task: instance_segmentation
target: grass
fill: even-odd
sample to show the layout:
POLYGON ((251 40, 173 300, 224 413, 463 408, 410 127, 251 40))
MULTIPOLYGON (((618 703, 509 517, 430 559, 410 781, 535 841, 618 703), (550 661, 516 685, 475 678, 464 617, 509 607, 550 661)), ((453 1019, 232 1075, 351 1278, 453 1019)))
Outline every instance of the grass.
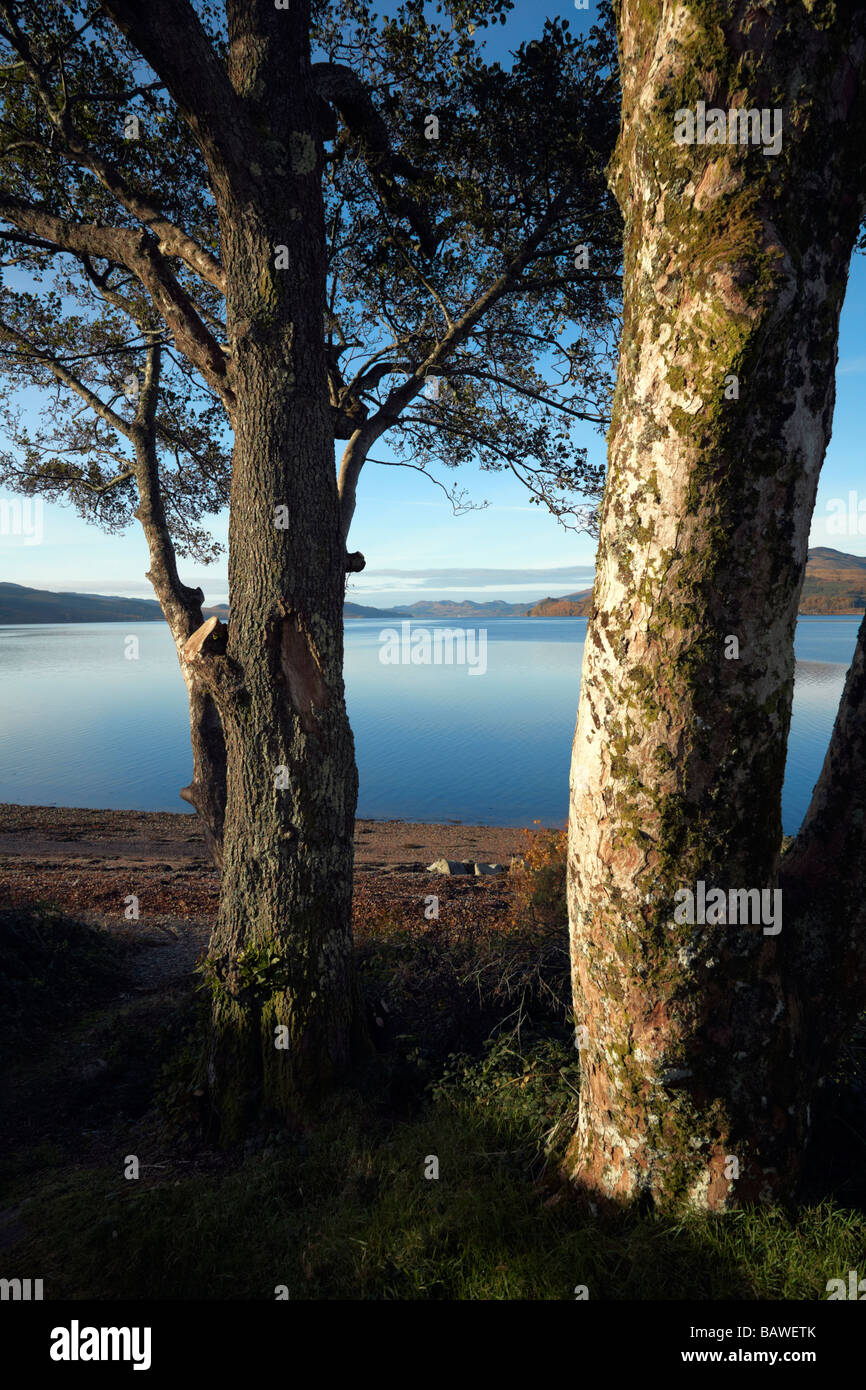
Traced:
POLYGON ((390 1122, 359 1094, 343 1094, 303 1140, 278 1132, 263 1136, 255 1150, 224 1172, 185 1171, 181 1162, 155 1180, 145 1167, 141 1183, 124 1182, 119 1161, 91 1169, 72 1166, 46 1171, 26 1210, 31 1232, 6 1263, 9 1274, 38 1270, 53 1298, 268 1299, 283 1284, 293 1299, 572 1299, 583 1284, 592 1299, 821 1299, 828 1280, 859 1266, 866 1243, 865 1216, 826 1202, 790 1215, 771 1209, 683 1222, 628 1216, 589 1221, 573 1203, 545 1192, 543 1143, 546 1125, 568 1095, 569 1058, 546 1041, 522 1052, 502 1046, 438 1082, 417 1117, 390 1122), (432 1155, 438 1157, 439 1179, 424 1177, 432 1155))
MULTIPOLYGON (((578 1073, 567 1000, 567 949, 550 858, 560 851, 551 841, 534 895, 531 859, 508 922, 496 933, 458 937, 437 927, 413 932, 382 921, 360 943, 358 964, 374 1013, 386 1004, 387 1026, 382 1054, 345 1090, 332 1097, 302 1134, 264 1125, 237 1156, 211 1152, 197 1134, 193 1044, 199 1005, 192 991, 114 1005, 67 1024, 97 1038, 110 1067, 101 1093, 71 1096, 69 1124, 38 1126, 3 1164, 5 1199, 26 1233, 4 1256, 4 1277, 43 1277, 47 1298, 272 1299, 281 1285, 293 1299, 430 1300, 573 1300, 583 1286, 594 1299, 825 1299, 827 1282, 863 1265, 866 1231, 864 1211, 830 1194, 790 1212, 768 1206, 718 1218, 667 1219, 635 1212, 591 1218, 557 1182, 558 1157, 575 1120, 578 1073), (138 1182, 122 1176, 126 1155, 138 1154, 142 1167, 138 1182)), ((82 927, 64 960, 93 959, 100 946, 82 927)))

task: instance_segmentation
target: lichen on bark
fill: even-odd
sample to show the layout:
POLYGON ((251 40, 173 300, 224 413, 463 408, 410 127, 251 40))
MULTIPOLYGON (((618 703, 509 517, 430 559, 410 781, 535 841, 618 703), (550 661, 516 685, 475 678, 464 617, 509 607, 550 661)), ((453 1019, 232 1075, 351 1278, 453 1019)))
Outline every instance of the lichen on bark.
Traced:
POLYGON ((625 218, 623 339, 608 446, 609 466, 574 748, 569 845, 569 905, 576 1023, 587 1025, 579 1123, 565 1167, 597 1199, 719 1209, 792 1190, 807 1133, 810 1068, 801 1026, 801 983, 788 965, 786 940, 764 935, 760 925, 722 928, 673 922, 674 894, 700 880, 726 888, 772 888, 778 883, 782 784, 793 687, 793 638, 817 480, 831 427, 838 320, 850 256, 862 214, 863 154, 854 135, 864 119, 864 22, 861 15, 779 3, 733 8, 710 0, 676 5, 624 0, 617 8, 623 89, 622 123, 609 175, 625 218), (710 107, 783 108, 783 150, 768 157, 758 147, 674 144, 674 115, 702 100, 710 107), (724 635, 738 635, 740 659, 723 656, 724 635), (725 381, 734 376, 739 396, 725 397, 725 381), (726 1177, 732 1155, 740 1176, 726 1177))

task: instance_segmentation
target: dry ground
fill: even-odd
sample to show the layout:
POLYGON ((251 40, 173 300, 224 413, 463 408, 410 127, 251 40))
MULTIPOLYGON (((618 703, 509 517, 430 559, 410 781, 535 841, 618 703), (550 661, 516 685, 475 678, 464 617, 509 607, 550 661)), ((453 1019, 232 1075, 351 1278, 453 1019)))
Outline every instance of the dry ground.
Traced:
MULTIPOLYGON (((205 948, 218 906, 219 878, 208 858, 195 815, 0 804, 0 906, 54 905, 83 922, 104 927, 135 946, 160 948, 133 952, 141 989, 157 988, 186 977, 205 948), (138 898, 138 920, 127 919, 130 897, 138 898)), ((424 928, 426 895, 437 894, 441 921, 445 926, 479 925, 501 915, 508 889, 503 877, 446 877, 426 873, 426 865, 440 858, 506 863, 523 849, 523 834, 519 829, 482 826, 424 824, 395 821, 359 821, 356 826, 355 928, 358 936, 382 918, 424 928)))

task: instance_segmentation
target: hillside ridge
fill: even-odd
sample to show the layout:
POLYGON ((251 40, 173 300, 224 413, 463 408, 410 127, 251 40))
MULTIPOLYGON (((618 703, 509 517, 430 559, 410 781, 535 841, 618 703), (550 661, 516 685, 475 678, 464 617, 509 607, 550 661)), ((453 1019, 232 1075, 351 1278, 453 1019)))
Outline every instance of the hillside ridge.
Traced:
MULTIPOLYGON (((156 600, 31 588, 11 582, 0 582, 0 625, 56 624, 61 623, 162 621, 162 613, 156 600)), ((421 600, 395 608, 375 607, 347 601, 344 606, 345 619, 418 620, 472 620, 501 617, 565 617, 590 616, 592 605, 592 588, 557 596, 549 596, 534 603, 509 603, 500 599, 481 601, 421 600)), ((866 608, 866 556, 855 556, 827 547, 810 548, 799 612, 806 615, 834 615, 861 614, 866 608)), ((227 618, 227 604, 206 605, 204 615, 227 618)))

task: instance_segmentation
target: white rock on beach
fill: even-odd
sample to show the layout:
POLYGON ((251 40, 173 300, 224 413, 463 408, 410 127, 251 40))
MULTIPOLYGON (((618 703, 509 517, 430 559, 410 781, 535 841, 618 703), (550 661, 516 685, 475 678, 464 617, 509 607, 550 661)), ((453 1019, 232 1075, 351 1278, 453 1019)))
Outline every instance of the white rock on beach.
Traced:
POLYGON ((435 861, 431 865, 427 866, 427 871, 444 875, 473 874, 473 865, 471 861, 450 861, 444 858, 435 861))
POLYGON ((506 873, 507 867, 498 863, 479 863, 471 861, 452 861, 442 858, 427 866, 427 871, 447 875, 473 874, 477 876, 506 873))

